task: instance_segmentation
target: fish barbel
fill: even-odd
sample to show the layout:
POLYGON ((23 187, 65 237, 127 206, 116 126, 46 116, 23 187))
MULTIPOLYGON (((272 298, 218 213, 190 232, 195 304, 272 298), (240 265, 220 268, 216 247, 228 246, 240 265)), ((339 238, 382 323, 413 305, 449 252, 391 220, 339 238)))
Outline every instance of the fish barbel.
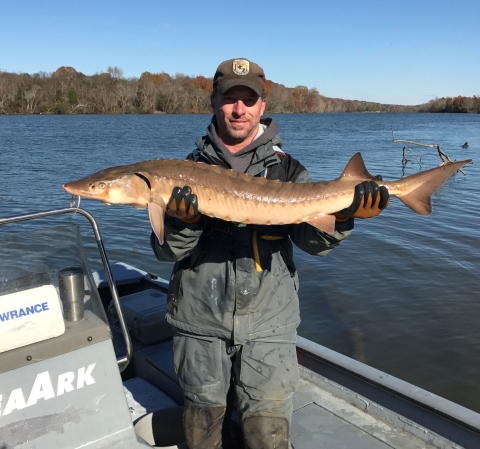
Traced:
POLYGON ((175 186, 190 186, 198 198, 198 210, 205 215, 239 223, 265 225, 281 225, 306 222, 330 234, 334 232, 335 218, 331 215, 350 206, 353 202, 355 186, 363 181, 372 180, 387 188, 390 194, 397 197, 410 208, 421 215, 429 215, 432 209, 431 196, 451 175, 472 161, 468 160, 450 163, 394 181, 379 181, 367 171, 361 153, 356 153, 336 180, 302 183, 283 182, 252 176, 216 166, 186 160, 166 159, 149 160, 129 165, 107 168, 77 181, 65 184, 63 188, 72 195, 98 200, 108 204, 125 204, 140 208, 148 208, 152 227, 160 242, 163 243, 165 209, 175 186))

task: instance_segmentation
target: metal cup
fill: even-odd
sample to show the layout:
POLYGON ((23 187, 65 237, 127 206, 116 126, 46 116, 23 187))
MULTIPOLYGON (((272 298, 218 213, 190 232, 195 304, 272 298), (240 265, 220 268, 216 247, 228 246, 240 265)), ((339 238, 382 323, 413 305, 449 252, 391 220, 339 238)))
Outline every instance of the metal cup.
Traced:
POLYGON ((63 304, 64 316, 65 320, 70 321, 78 321, 83 319, 84 315, 84 304, 85 290, 83 269, 77 265, 60 269, 58 273, 59 287, 60 298, 63 304))

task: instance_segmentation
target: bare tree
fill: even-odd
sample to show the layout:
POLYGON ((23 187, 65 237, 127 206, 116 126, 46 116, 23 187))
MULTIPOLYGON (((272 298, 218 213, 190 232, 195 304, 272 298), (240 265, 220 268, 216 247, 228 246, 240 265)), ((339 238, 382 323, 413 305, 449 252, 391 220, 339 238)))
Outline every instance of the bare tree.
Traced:
POLYGON ((40 86, 34 84, 27 90, 25 90, 24 96, 26 103, 26 112, 27 114, 31 114, 35 113, 35 110, 38 103, 38 99, 36 95, 38 90, 40 89, 40 86))
POLYGON ((110 66, 107 68, 107 72, 113 80, 118 80, 122 78, 123 76, 123 70, 120 68, 116 66, 110 66))
POLYGON ((183 87, 184 79, 184 75, 180 74, 176 74, 174 78, 164 80, 158 89, 157 108, 163 112, 170 114, 179 113, 184 105, 186 100, 183 87))

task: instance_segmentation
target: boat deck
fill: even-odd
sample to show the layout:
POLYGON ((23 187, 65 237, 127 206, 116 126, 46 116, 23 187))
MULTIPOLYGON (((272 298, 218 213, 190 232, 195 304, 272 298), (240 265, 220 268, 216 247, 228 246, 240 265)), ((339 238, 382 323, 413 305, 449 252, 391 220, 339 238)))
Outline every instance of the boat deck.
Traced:
POLYGON ((376 449, 399 448, 408 449, 435 448, 418 438, 380 420, 368 413, 340 398, 302 378, 299 389, 293 398, 294 408, 291 433, 291 439, 295 449, 342 449, 346 448, 365 449, 376 449))
MULTIPOLYGON (((301 337, 298 337, 297 352, 301 381, 293 400, 294 407, 291 432, 291 439, 294 449, 334 449, 338 448, 367 449, 395 448, 402 449, 476 449, 480 448, 480 414, 424 390, 301 337)), ((90 369, 99 354, 107 354, 111 363, 103 368, 103 381, 111 379, 117 390, 110 393, 107 410, 125 427, 115 430, 100 412, 97 433, 101 438, 80 446, 107 447, 145 447, 145 443, 155 447, 187 449, 183 443, 182 424, 183 396, 173 364, 172 328, 165 320, 167 281, 125 264, 115 264, 107 279, 115 279, 116 288, 110 289, 103 269, 93 273, 93 281, 99 291, 101 301, 90 305, 101 322, 105 335, 98 342, 90 335, 77 332, 79 349, 102 347, 90 361, 79 362, 90 369), (117 328, 115 315, 119 313, 130 328, 128 333, 124 327, 124 338, 117 328), (108 328, 103 320, 108 316, 115 354, 111 350, 108 328), (126 395, 124 399, 116 374, 119 367, 126 395), (142 425, 150 422, 151 436, 140 432, 142 425), (111 309, 112 294, 116 303, 118 290, 121 306, 111 309), (127 446, 115 444, 119 440, 137 444, 127 446), (136 435, 130 425, 133 421, 136 435), (131 414, 124 408, 127 403, 131 414), (132 337, 132 349, 130 343, 129 332, 132 337)), ((70 404, 67 395, 57 393, 64 402, 58 403, 59 416, 68 424, 72 418, 75 423, 82 417, 80 412, 69 413, 69 407, 77 408, 79 396, 70 404)), ((54 363, 54 372, 62 373, 66 365, 56 348, 48 346, 48 352, 53 348, 56 356, 40 351, 31 365, 42 362, 54 363)), ((45 416, 31 410, 33 419, 25 420, 21 425, 35 436, 37 431, 45 432, 45 416)), ((32 358, 28 348, 14 354, 20 361, 14 367, 23 369, 32 358)), ((13 218, 23 220, 55 214, 77 211, 73 208, 13 218)), ((11 408, 25 408, 18 398, 24 396, 15 379, 13 384, 21 396, 14 396, 11 408)), ((100 396, 94 396, 96 413, 99 398, 107 396, 108 385, 98 383, 100 396)), ((89 411, 83 414, 88 429, 92 429, 90 402, 85 402, 89 411)), ((77 428, 67 434, 63 429, 60 433, 76 440, 80 434, 77 428)), ((232 415, 232 428, 237 435, 239 426, 235 411, 232 415)), ((66 349, 69 358, 77 357, 79 353, 66 349)), ((103 248, 100 236, 96 234, 99 249, 103 248)), ((36 351, 47 340, 37 341, 36 351)), ((104 252, 100 251, 106 267, 108 265, 104 252)), ((52 409, 53 401, 47 404, 46 412, 52 409)), ((42 264, 48 259, 40 252, 42 264)), ((12 219, 5 219, 0 224, 10 223, 12 219)), ((0 440, 0 449, 8 447, 0 440)), ((26 444, 32 448, 30 436, 26 444)), ((15 426, 15 436, 20 434, 15 426)), ((25 235, 19 234, 24 242, 25 235)), ((41 447, 53 447, 49 444, 41 447)))
MULTIPOLYGON (((409 449, 476 449, 480 447, 480 414, 474 412, 387 374, 298 336, 297 352, 301 380, 298 391, 294 394, 291 439, 294 449, 320 449, 325 448, 384 449, 388 448, 409 449)), ((166 435, 180 432, 174 426, 181 428, 181 409, 183 396, 173 364, 173 341, 161 331, 164 338, 160 342, 146 345, 132 337, 133 356, 130 364, 122 374, 134 423, 139 421, 141 417, 156 411, 161 418, 157 422, 168 422, 156 435, 166 435), (170 411, 162 414, 161 409, 170 411), (177 407, 175 414, 172 407, 177 407)), ((122 279, 119 283, 121 267, 115 266, 114 275, 121 299, 134 296, 138 293, 143 297, 153 287, 154 296, 149 304, 166 302, 167 281, 146 276, 139 282, 132 283, 132 279, 122 279)), ((125 345, 119 331, 112 325, 114 349, 118 356, 125 353, 125 345)), ((105 305, 109 301, 103 276, 98 276, 97 284, 105 305)), ((239 428, 233 412, 233 426, 239 428)), ((170 325, 165 322, 165 329, 171 330, 170 325)), ((127 275, 134 275, 129 268, 127 275)), ((156 447, 178 447, 165 445, 156 447)))
MULTIPOLYGON (((363 410, 310 381, 303 376, 305 369, 301 368, 301 378, 299 388, 293 398, 294 413, 292 418, 291 439, 294 449, 343 449, 347 448, 364 449, 385 449, 389 448, 408 449, 431 449, 441 447, 450 448, 461 447, 452 444, 443 446, 431 445, 400 428, 379 419, 367 411, 363 410)), ((136 345, 134 356, 137 372, 141 377, 133 378, 124 382, 131 411, 133 420, 137 421, 145 414, 183 404, 182 395, 173 366, 172 351, 172 339, 152 346, 136 345)))

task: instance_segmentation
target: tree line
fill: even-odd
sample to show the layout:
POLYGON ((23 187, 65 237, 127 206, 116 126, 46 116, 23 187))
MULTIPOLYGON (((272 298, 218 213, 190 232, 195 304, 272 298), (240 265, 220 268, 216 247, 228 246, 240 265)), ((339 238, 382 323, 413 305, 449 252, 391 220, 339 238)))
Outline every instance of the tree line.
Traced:
POLYGON ((476 96, 470 97, 459 96, 455 97, 447 97, 437 98, 419 106, 419 112, 428 112, 451 113, 480 113, 480 97, 476 96))
MULTIPOLYGON (((70 67, 61 67, 53 73, 40 72, 36 74, 0 72, 0 114, 124 114, 133 113, 142 114, 163 113, 170 114, 211 113, 210 96, 212 89, 212 79, 201 76, 192 77, 181 74, 170 75, 164 72, 155 74, 145 72, 138 78, 125 78, 121 69, 117 67, 108 67, 106 72, 88 76, 70 67)), ((455 103, 455 110, 440 110, 444 102, 433 100, 426 105, 416 106, 407 106, 383 104, 372 102, 331 98, 321 95, 317 89, 304 86, 289 87, 270 81, 266 81, 266 91, 268 98, 266 113, 318 113, 341 112, 478 112, 478 98, 469 99, 463 96, 461 103, 466 110, 458 110, 456 100, 446 104, 455 103), (427 108, 435 108, 439 109, 434 111, 427 108)))

